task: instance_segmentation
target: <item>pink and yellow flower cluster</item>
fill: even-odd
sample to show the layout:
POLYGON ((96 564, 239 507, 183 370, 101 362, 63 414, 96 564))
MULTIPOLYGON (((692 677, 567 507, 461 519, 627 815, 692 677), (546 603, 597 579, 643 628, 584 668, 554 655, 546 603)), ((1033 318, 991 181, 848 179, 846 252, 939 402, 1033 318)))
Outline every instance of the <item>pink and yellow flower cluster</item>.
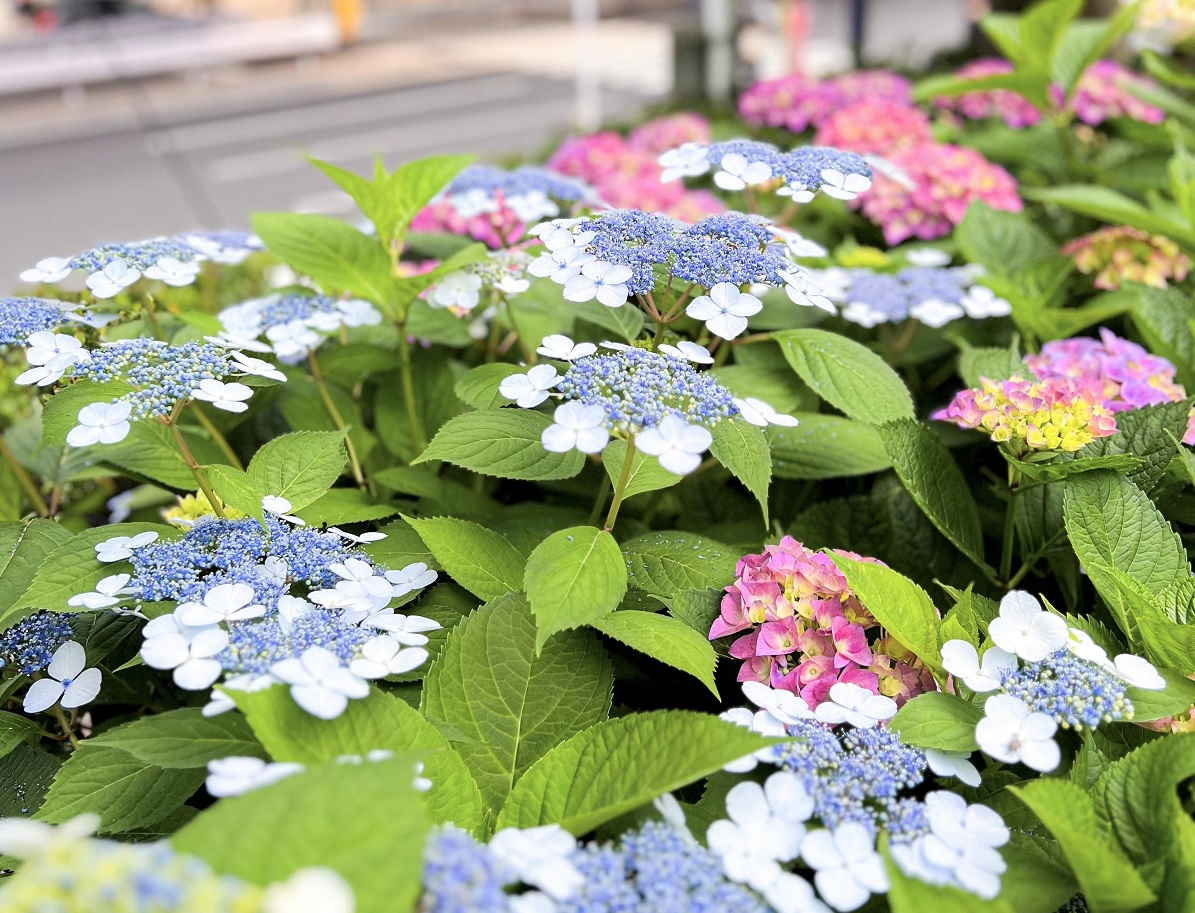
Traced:
POLYGON ((1189 274, 1190 260, 1171 239, 1159 235, 1155 235, 1127 226, 1111 226, 1074 239, 1061 247, 1061 253, 1072 258, 1077 269, 1085 275, 1095 274, 1094 286, 1108 290, 1117 290, 1126 282, 1134 282, 1158 288, 1166 287, 1169 281, 1181 282, 1189 274))
POLYGON ((708 191, 688 191, 680 181, 661 183, 662 170, 657 159, 661 153, 689 142, 710 142, 709 122, 697 115, 682 113, 659 118, 641 125, 626 138, 615 132, 608 131, 567 139, 559 146, 546 163, 548 169, 583 181, 591 186, 605 203, 614 208, 628 208, 663 213, 686 222, 695 222, 708 215, 725 211, 725 205, 708 191))
MULTIPOLYGON (((846 579, 828 555, 813 551, 787 535, 776 545, 767 545, 763 553, 746 555, 737 563, 735 583, 725 588, 719 615, 709 633, 710 640, 741 633, 730 647, 730 655, 743 661, 737 680, 762 682, 801 696, 812 709, 825 700, 832 685, 845 681, 893 698, 899 704, 924 691, 934 689, 933 678, 920 661, 889 636, 868 637, 880 633, 879 624, 851 590, 846 579)), ((859 560, 868 560, 844 551, 834 553, 859 560)))
POLYGON ((990 162, 980 153, 970 148, 934 143, 923 143, 902 148, 885 155, 889 162, 905 173, 912 187, 877 171, 872 188, 853 203, 870 220, 880 225, 888 245, 896 245, 910 238, 929 240, 947 235, 961 221, 971 202, 980 201, 992 208, 1016 212, 1023 208, 1013 177, 1001 167, 990 162))
POLYGON ((863 70, 825 79, 821 79, 796 73, 757 82, 739 97, 739 113, 747 122, 756 126, 780 127, 799 133, 811 127, 818 127, 834 113, 862 101, 885 101, 907 107, 912 103, 911 83, 898 74, 883 70, 863 70))
POLYGON ((980 388, 961 390, 946 408, 934 414, 934 418, 955 423, 961 427, 985 431, 996 442, 1006 444, 1014 456, 1023 456, 1033 451, 1077 451, 1097 438, 1114 434, 1117 429, 1112 410, 1087 388, 1086 384, 1070 377, 1057 376, 1039 380, 1027 380, 1019 375, 1001 382, 980 377, 980 388))
MULTIPOLYGON (((1081 337, 1045 343, 1040 354, 1026 356, 1025 363, 1036 376, 1046 379, 1065 379, 1077 385, 1085 399, 1098 403, 1112 413, 1183 400, 1187 395, 1184 387, 1175 381, 1176 367, 1165 358, 1149 354, 1141 345, 1119 337, 1102 327, 1099 339, 1081 337)), ((1189 425, 1183 442, 1190 444, 1195 443, 1195 425, 1189 425)))

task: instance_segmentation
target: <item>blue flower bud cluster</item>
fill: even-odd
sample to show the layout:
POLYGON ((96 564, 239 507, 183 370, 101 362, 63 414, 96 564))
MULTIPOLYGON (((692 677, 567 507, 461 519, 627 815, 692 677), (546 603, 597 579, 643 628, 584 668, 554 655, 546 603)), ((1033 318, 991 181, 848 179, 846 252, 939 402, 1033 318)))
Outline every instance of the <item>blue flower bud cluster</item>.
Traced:
POLYGON ((925 812, 921 801, 903 794, 924 782, 927 761, 924 752, 902 743, 897 735, 884 728, 834 730, 825 724, 811 721, 802 721, 789 727, 789 733, 801 739, 777 749, 777 764, 797 773, 814 802, 815 816, 831 829, 846 821, 860 822, 875 833, 885 829, 895 840, 911 840, 926 831, 925 812))
POLYGON ((423 898, 418 909, 423 913, 507 913, 511 896, 506 893, 506 887, 515 881, 515 877, 504 863, 466 832, 452 827, 447 827, 430 836, 424 850, 423 898))
POLYGON ((689 362, 640 349, 627 349, 575 359, 556 389, 566 401, 575 400, 587 405, 596 404, 605 410, 607 423, 611 429, 636 433, 644 428, 657 426, 666 415, 674 415, 689 423, 710 427, 738 413, 731 392, 716 382, 710 375, 698 372, 689 362))
MULTIPOLYGON (((932 300, 954 305, 961 305, 969 288, 973 285, 973 271, 967 268, 907 267, 896 273, 885 273, 864 269, 845 270, 845 282, 822 281, 822 289, 833 289, 830 298, 858 307, 863 306, 871 311, 864 322, 897 322, 907 319, 918 305, 932 300)), ((819 274, 815 271, 813 277, 815 283, 819 282, 819 274)), ((850 310, 843 315, 850 319, 850 310)))
POLYGON ((727 879, 717 856, 668 825, 653 821, 622 835, 617 845, 590 845, 578 851, 572 860, 586 881, 573 897, 559 903, 558 913, 608 913, 613 910, 637 913, 717 913, 734 910, 738 913, 769 913, 770 908, 750 890, 727 879))
POLYGON ((287 626, 277 614, 258 621, 228 624, 229 644, 216 658, 229 674, 267 674, 275 663, 288 658, 299 656, 308 648, 321 647, 337 655, 345 665, 360 655, 361 647, 380 632, 345 623, 342 611, 317 608, 297 617, 287 626))
POLYGON ((1060 649, 1041 662, 1023 663, 1020 667, 1005 674, 1002 685, 1006 692, 1024 701, 1031 710, 1045 713, 1055 719, 1061 727, 1080 730, 1097 728, 1101 724, 1123 719, 1132 719, 1134 710, 1131 700, 1127 697, 1125 684, 1116 676, 1095 664, 1075 656, 1065 649, 1060 649))
POLYGON ((784 274, 798 269, 765 219, 734 212, 707 217, 690 226, 660 214, 629 210, 609 210, 584 221, 573 229, 574 235, 592 231, 595 235, 584 248, 598 260, 628 267, 633 273, 626 285, 632 294, 648 294, 659 283, 673 276, 707 289, 725 281, 735 284, 758 283, 785 286, 784 274))
POLYGON ((471 165, 464 169, 443 192, 450 196, 481 190, 491 194, 501 193, 505 196, 518 196, 537 193, 558 201, 575 202, 592 196, 592 191, 578 181, 535 166, 524 166, 510 170, 487 165, 471 165))
POLYGON ((68 313, 61 302, 33 297, 0 298, 0 345, 24 342, 32 333, 54 330, 69 319, 68 313))
POLYGON ((164 258, 170 258, 184 263, 203 258, 196 249, 177 238, 160 238, 140 242, 103 244, 72 257, 69 262, 70 268, 84 270, 90 273, 101 271, 111 263, 121 262, 142 272, 148 269, 164 258))
POLYGON ((73 370, 75 378, 101 383, 120 380, 135 388, 135 392, 118 399, 132 403, 132 419, 167 416, 180 401, 187 399, 203 380, 220 379, 239 371, 234 367, 228 350, 213 344, 190 341, 176 346, 146 337, 109 343, 92 352, 89 359, 76 365, 73 370))
POLYGON ((742 155, 749 163, 759 162, 768 165, 774 177, 793 187, 816 193, 826 182, 822 171, 833 171, 845 175, 858 175, 871 179, 872 169, 863 157, 855 153, 830 147, 805 146, 786 152, 768 143, 739 139, 710 144, 706 149, 706 155, 711 166, 719 166, 725 157, 732 154, 742 155))
POLYGON ((21 620, 0 635, 0 667, 16 669, 20 674, 31 675, 45 670, 57 649, 72 638, 71 620, 75 615, 40 611, 21 620))
POLYGON ((288 585, 266 586, 261 568, 267 558, 276 558, 286 563, 289 581, 311 589, 330 588, 340 579, 328 568, 349 558, 369 559, 335 534, 305 527, 294 527, 267 515, 265 529, 253 518, 229 519, 211 518, 198 522, 179 539, 159 540, 132 553, 133 576, 129 585, 144 601, 200 601, 208 590, 220 584, 242 582, 253 585, 261 602, 271 610, 279 597, 290 590, 288 585))

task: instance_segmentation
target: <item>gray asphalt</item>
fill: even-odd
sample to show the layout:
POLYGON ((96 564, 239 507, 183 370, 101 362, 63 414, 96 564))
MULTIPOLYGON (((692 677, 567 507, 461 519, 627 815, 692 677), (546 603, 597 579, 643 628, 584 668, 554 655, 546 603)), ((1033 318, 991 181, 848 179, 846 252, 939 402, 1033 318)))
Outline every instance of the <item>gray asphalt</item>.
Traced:
MULTIPOLYGON (((303 160, 307 154, 365 173, 379 153, 390 166, 429 154, 468 152, 489 159, 538 151, 567 129, 572 114, 573 88, 570 82, 518 75, 498 75, 310 103, 301 103, 268 111, 181 124, 146 124, 137 130, 0 151, 0 197, 3 223, 0 232, 0 294, 9 293, 20 271, 45 256, 66 256, 103 242, 133 240, 199 228, 246 227, 252 211, 289 209, 344 214, 351 207, 330 182, 303 160)), ((645 101, 629 93, 607 92, 604 111, 613 119, 633 113, 645 101)))

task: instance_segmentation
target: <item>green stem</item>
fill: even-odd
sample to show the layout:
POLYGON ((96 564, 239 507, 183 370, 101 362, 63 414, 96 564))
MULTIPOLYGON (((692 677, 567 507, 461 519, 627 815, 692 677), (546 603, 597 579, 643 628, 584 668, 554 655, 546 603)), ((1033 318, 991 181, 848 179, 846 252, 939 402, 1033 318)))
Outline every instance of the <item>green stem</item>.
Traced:
POLYGON ((607 532, 612 530, 615 523, 630 480, 636 448, 633 437, 627 441, 627 453, 618 479, 615 485, 612 503, 604 523, 604 528, 607 532))
POLYGON ((652 346, 652 351, 658 351, 663 341, 666 327, 666 323, 662 319, 657 323, 657 327, 652 346))
POLYGON ((227 518, 221 503, 210 486, 203 472, 185 441, 177 423, 179 408, 175 409, 167 423, 171 430, 184 461, 195 478, 200 489, 206 497, 216 516, 223 519, 227 518))
POLYGON ((69 739, 71 744, 74 749, 80 748, 80 742, 74 733, 73 728, 68 720, 61 707, 56 703, 53 707, 51 712, 59 722, 65 734, 69 739))
POLYGON ((12 453, 2 435, 0 435, 0 456, 7 462, 15 477, 39 516, 46 518, 52 515, 36 484, 32 478, 12 453))
POLYGON ((308 361, 314 383, 329 416, 344 436, 347 451, 354 480, 358 487, 364 487, 365 481, 356 449, 350 437, 348 427, 343 417, 335 403, 327 386, 314 349, 308 349, 308 361))
MULTIPOLYGON (((1010 465, 1009 470, 1009 498, 1006 510, 1002 542, 1002 547, 999 579, 1006 582, 1010 580, 1012 569, 1013 548, 1016 536, 1016 516, 1020 492, 1019 483, 1019 474, 1015 468, 1010 465)), ((1011 589, 1010 584, 1005 585, 1011 589)))
POLYGON ((419 413, 414 387, 410 343, 403 324, 398 324, 399 338, 400 373, 409 428, 416 453, 421 453, 427 448, 427 439, 419 413))
POLYGON ((147 294, 145 297, 145 311, 153 327, 155 336, 159 340, 165 340, 165 336, 157 316, 154 304, 154 299, 152 295, 147 294))
POLYGON ((208 434, 229 461, 230 465, 239 470, 244 470, 243 464, 224 436, 206 415, 201 408, 196 405, 191 414, 196 418, 199 424, 208 434))
POLYGON ((1060 530, 1027 557, 1019 570, 1007 583, 1007 589, 1014 589, 1032 569, 1040 558, 1062 538, 1065 530, 1060 530))

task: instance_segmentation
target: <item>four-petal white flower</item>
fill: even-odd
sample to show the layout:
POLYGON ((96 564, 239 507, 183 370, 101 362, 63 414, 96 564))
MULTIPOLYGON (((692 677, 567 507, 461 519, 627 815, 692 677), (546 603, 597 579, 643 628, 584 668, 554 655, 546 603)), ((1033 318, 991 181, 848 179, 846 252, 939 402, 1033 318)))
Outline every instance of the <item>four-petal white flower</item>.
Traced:
POLYGON ((842 200, 852 200, 871 187, 872 182, 870 178, 864 175, 856 173, 845 174, 835 169, 824 169, 821 173, 822 183, 820 190, 827 195, 842 200))
POLYGON ((246 401, 252 396, 253 390, 246 385, 238 382, 224 382, 214 379, 205 379, 200 382, 199 387, 192 390, 191 394, 194 399, 210 403, 213 407, 226 411, 236 413, 245 412, 248 408, 246 401))
POLYGON ((749 397, 744 399, 735 398, 734 402, 739 411, 742 418, 749 423, 761 427, 771 425, 789 427, 796 427, 800 420, 790 415, 779 413, 769 404, 761 400, 749 397))
POLYGON ((632 270, 627 266, 596 260, 584 264, 579 273, 568 278, 564 285, 563 298, 572 301, 581 302, 596 299, 605 306, 615 308, 623 306, 629 294, 628 282, 633 276, 632 270))
POLYGON ((822 722, 832 724, 848 723, 859 728, 870 728, 893 717, 898 709, 895 701, 884 695, 876 694, 865 688, 849 682, 837 682, 830 688, 828 699, 819 704, 815 711, 815 717, 822 722))
POLYGON ((559 406, 555 411, 552 424, 542 432, 541 439, 542 447, 551 452, 563 453, 575 449, 583 453, 597 453, 604 449, 610 438, 608 430, 605 425, 606 415, 602 406, 597 404, 584 404, 571 400, 559 406))
POLYGON ((687 315, 704 323, 711 333, 725 339, 734 339, 748 327, 748 318, 762 311, 762 303, 753 295, 743 292, 734 283, 724 282, 713 286, 707 295, 697 296, 686 308, 687 315))
POLYGON ((268 762, 260 758, 245 756, 228 756, 209 761, 207 766, 208 774, 205 783, 206 791, 215 798, 238 796, 258 788, 270 785, 304 770, 304 765, 296 762, 268 762))
POLYGON ((1005 675, 1018 669, 1017 656, 996 646, 989 646, 981 660, 975 647, 968 642, 960 639, 953 639, 945 643, 941 650, 943 667, 956 678, 960 678, 969 689, 978 693, 986 693, 1000 688, 1005 675))
POLYGON ((1061 759, 1060 750, 1053 737, 1058 728, 1055 720, 1044 712, 1033 711, 1019 698, 1006 694, 997 694, 988 698, 984 706, 985 717, 977 724, 975 734, 980 749, 989 756, 1004 763, 1022 763, 1035 770, 1048 773, 1057 767, 1061 759))
POLYGON ((635 438, 635 444, 641 452, 657 457, 662 468, 679 475, 685 475, 697 469, 701 462, 701 457, 712 444, 712 435, 708 429, 700 425, 690 424, 673 414, 667 414, 656 426, 643 429, 635 438))
POLYGON ((271 674, 290 686, 291 696, 299 706, 312 715, 322 719, 334 719, 343 713, 350 698, 358 699, 367 697, 369 693, 368 683, 345 667, 334 653, 322 647, 309 647, 300 657, 281 660, 271 667, 271 674))
POLYGON ((92 610, 106 608, 116 605, 122 601, 125 596, 131 593, 125 588, 131 579, 131 574, 118 574, 102 578, 96 585, 96 591, 72 596, 68 601, 68 605, 92 610))
POLYGON ((535 365, 524 374, 513 374, 503 379, 499 386, 499 394, 508 399, 515 401, 517 405, 523 408, 533 408, 544 402, 549 396, 549 391, 563 380, 554 366, 548 365, 535 365))
POLYGON ((707 845, 719 857, 728 878, 760 890, 766 889, 780 874, 780 863, 793 861, 799 855, 806 835, 805 822, 813 815, 814 803, 797 776, 789 771, 781 771, 771 775, 762 786, 754 781, 741 782, 730 790, 725 799, 728 818, 714 822, 707 831, 707 845))
POLYGON ((70 430, 66 438, 67 444, 73 447, 82 447, 97 444, 113 444, 123 440, 130 432, 131 403, 118 401, 114 403, 93 403, 83 407, 77 417, 79 424, 70 430))
POLYGON ((856 821, 847 821, 833 830, 820 829, 807 834, 801 848, 801 856, 816 872, 815 883, 822 899, 836 911, 850 911, 861 907, 871 895, 887 892, 889 885, 884 861, 875 849, 875 839, 869 829, 856 821))
POLYGON ((598 347, 592 343, 584 342, 575 344, 570 337, 558 334, 545 336, 537 350, 540 355, 557 360, 568 361, 593 355, 598 347))
POLYGON ((98 668, 86 669, 86 654, 83 646, 75 641, 68 641, 56 649, 46 670, 48 677, 35 681, 30 687, 23 701, 23 708, 26 713, 39 713, 58 703, 66 709, 73 709, 88 703, 98 695, 102 682, 102 674, 98 668))
POLYGON ((989 626, 989 635, 996 645, 1028 662, 1040 662, 1056 651, 1065 647, 1068 641, 1068 627, 1062 618, 1044 610, 1036 598, 1024 591, 1012 590, 1001 599, 998 618, 992 620, 989 626))
POLYGON ((266 611, 264 605, 254 603, 256 596, 253 587, 245 583, 216 585, 204 594, 202 602, 184 602, 177 607, 174 614, 181 624, 188 627, 201 627, 226 622, 242 621, 262 617, 266 611))
POLYGON ((749 186, 761 184, 771 179, 773 175, 772 167, 764 161, 752 161, 740 153, 730 153, 723 156, 713 177, 714 182, 719 188, 729 191, 739 191, 749 186))
POLYGON ((102 563, 110 563, 130 558, 134 551, 158 540, 159 534, 153 531, 149 531, 132 536, 115 536, 95 545, 96 559, 102 563))

